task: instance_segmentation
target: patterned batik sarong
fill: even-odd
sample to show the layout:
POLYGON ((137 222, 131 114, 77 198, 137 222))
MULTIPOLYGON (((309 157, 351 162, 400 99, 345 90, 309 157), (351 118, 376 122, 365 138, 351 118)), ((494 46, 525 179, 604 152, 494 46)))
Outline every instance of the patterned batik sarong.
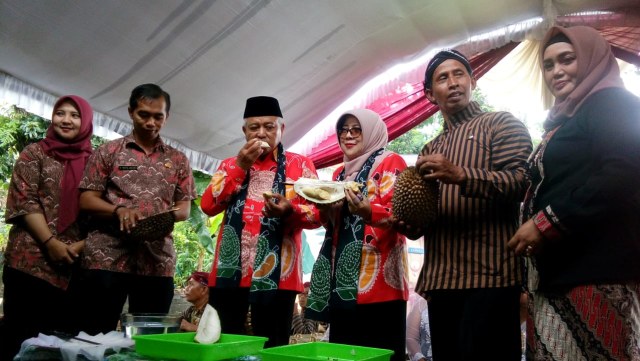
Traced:
POLYGON ((527 360, 539 360, 594 361, 599 360, 640 361, 640 283, 597 285, 578 286, 564 293, 535 292, 531 295, 529 303, 529 317, 527 321, 527 360))

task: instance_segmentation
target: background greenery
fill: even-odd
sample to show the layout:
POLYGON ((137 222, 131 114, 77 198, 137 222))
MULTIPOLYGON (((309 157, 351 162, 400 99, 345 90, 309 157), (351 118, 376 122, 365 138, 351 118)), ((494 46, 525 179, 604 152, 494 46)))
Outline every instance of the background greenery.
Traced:
MULTIPOLYGON (((419 154, 423 146, 441 132, 444 121, 440 110, 432 116, 423 121, 423 122, 389 143, 388 150, 393 151, 399 154, 419 154)), ((473 100, 477 101, 482 109, 488 112, 496 110, 487 101, 485 95, 480 88, 475 88, 473 95, 473 100)))

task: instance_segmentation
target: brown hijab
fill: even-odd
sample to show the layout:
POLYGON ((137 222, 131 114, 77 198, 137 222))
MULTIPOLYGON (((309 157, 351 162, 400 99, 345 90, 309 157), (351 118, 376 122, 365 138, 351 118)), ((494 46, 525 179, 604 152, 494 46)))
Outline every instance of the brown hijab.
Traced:
POLYGON ((60 201, 57 227, 57 232, 61 233, 76 220, 79 213, 79 191, 78 186, 80 182, 87 159, 92 152, 91 139, 93 128, 92 122, 93 118, 93 109, 85 99, 75 95, 66 95, 57 100, 53 108, 53 114, 63 102, 69 102, 75 105, 80 114, 81 124, 79 133, 72 141, 66 141, 58 138, 54 130, 53 122, 49 127, 45 139, 39 142, 45 153, 64 164, 64 170, 60 190, 60 201))
POLYGON ((561 124, 565 120, 573 116, 577 112, 588 97, 602 89, 616 87, 624 87, 617 62, 611 51, 609 43, 600 34, 597 30, 586 26, 578 26, 567 28, 555 26, 548 31, 542 42, 543 46, 540 52, 540 64, 542 64, 546 48, 553 37, 560 33, 564 34, 570 41, 575 50, 578 68, 577 75, 577 84, 574 90, 562 101, 556 101, 543 125, 546 132, 561 124))
MULTIPOLYGON (((386 147, 388 142, 388 133, 386 125, 377 113, 368 109, 356 109, 348 111, 341 115, 336 125, 336 135, 350 114, 358 119, 361 127, 364 146, 361 154, 359 154, 353 159, 348 159, 345 154, 343 158, 345 174, 345 180, 352 180, 360 170, 371 154, 382 148, 386 147)), ((381 159, 385 158, 388 152, 386 152, 377 157, 372 168, 373 170, 381 159)), ((338 142, 340 142, 339 134, 338 136, 338 142)))

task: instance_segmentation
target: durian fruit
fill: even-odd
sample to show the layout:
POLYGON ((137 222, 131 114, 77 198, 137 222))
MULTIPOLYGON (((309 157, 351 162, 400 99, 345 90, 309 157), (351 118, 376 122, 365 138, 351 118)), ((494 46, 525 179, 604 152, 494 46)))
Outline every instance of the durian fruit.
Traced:
POLYGON ((267 149, 271 147, 268 142, 262 141, 258 142, 260 143, 260 147, 263 148, 267 149))
POLYGON ((126 237, 131 240, 142 241, 149 240, 149 241, 161 239, 170 234, 173 230, 175 219, 173 212, 175 209, 174 209, 156 214, 137 221, 135 227, 131 229, 131 233, 125 233, 126 237))
POLYGON ((219 317, 217 311, 211 305, 207 304, 198 325, 195 337, 195 342, 203 344, 211 344, 216 342, 220 339, 221 331, 221 325, 219 317))
POLYGON ((417 227, 423 230, 435 221, 437 214, 439 191, 439 184, 435 181, 425 181, 414 166, 410 166, 398 175, 394 187, 394 193, 392 199, 392 213, 396 219, 402 221, 413 228, 417 227))

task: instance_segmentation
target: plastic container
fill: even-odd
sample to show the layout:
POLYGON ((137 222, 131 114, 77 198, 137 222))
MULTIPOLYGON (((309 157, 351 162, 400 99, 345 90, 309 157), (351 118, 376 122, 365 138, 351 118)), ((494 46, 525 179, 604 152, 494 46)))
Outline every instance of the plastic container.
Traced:
POLYGON ((262 361, 292 361, 313 360, 336 361, 389 361, 393 352, 390 350, 340 344, 321 342, 306 343, 275 347, 262 350, 260 354, 262 361))
POLYGON ((176 314, 172 315, 162 314, 154 314, 150 313, 144 314, 136 314, 126 313, 121 315, 121 324, 126 337, 130 338, 135 335, 157 334, 174 333, 179 331, 180 323, 180 315, 176 314))
POLYGON ((194 342, 195 332, 188 332, 184 333, 161 334, 149 335, 137 335, 133 336, 135 343, 136 353, 144 356, 189 361, 210 361, 223 360, 242 356, 255 355, 262 349, 268 338, 263 337, 249 336, 230 334, 222 334, 218 342, 211 344, 202 344, 194 342))

